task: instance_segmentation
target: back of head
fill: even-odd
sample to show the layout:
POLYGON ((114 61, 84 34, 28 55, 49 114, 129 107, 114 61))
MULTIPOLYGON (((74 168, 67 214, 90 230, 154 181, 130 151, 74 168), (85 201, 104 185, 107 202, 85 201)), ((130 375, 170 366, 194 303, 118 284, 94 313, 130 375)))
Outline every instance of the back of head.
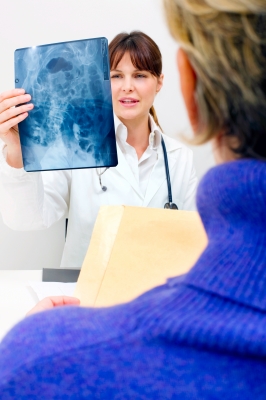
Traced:
POLYGON ((199 116, 199 124, 195 142, 201 143, 205 142, 221 132, 235 141, 234 151, 241 157, 266 159, 266 75, 265 71, 266 63, 266 0, 164 0, 165 9, 169 27, 172 34, 186 53, 197 76, 196 98, 199 116))

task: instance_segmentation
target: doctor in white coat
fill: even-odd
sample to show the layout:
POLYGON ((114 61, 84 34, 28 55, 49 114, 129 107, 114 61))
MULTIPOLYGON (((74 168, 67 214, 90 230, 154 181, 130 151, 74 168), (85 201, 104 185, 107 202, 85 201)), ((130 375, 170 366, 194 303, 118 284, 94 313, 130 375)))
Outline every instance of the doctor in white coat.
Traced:
POLYGON ((27 117, 34 104, 20 105, 29 101, 30 97, 21 89, 16 89, 2 93, 0 97, 0 137, 3 142, 0 151, 0 208, 4 222, 11 228, 17 230, 35 230, 47 228, 62 218, 68 217, 68 232, 61 263, 62 268, 80 268, 87 250, 99 208, 103 205, 125 205, 163 208, 168 201, 168 192, 161 138, 163 137, 166 147, 168 159, 173 201, 182 210, 194 210, 194 205, 197 180, 194 168, 192 151, 178 141, 163 134, 158 122, 153 106, 155 96, 162 89, 163 81, 161 54, 158 47, 150 37, 141 32, 133 32, 129 34, 124 33, 117 35, 109 45, 112 93, 115 116, 118 162, 117 167, 106 169, 87 169, 26 173, 23 167, 17 124, 27 117))

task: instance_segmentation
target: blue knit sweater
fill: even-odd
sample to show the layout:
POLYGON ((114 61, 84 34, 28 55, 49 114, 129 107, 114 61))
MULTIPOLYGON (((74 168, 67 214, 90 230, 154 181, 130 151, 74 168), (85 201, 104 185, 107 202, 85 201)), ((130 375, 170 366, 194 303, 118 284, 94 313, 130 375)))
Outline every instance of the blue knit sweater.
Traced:
POLYGON ((266 400, 266 163, 253 160, 243 160, 221 165, 210 170, 201 182, 198 192, 198 208, 207 232, 209 241, 208 246, 192 270, 181 278, 172 278, 167 283, 148 292, 130 303, 110 308, 94 309, 64 307, 37 314, 27 318, 11 330, 0 345, 0 398, 5 400, 12 399, 124 399, 249 399, 266 400))

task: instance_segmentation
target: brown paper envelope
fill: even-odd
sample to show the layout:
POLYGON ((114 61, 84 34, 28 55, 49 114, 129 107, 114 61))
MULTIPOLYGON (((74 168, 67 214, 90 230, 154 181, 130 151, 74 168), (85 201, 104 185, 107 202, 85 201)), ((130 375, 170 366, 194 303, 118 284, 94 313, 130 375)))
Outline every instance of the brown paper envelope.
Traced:
POLYGON ((81 305, 88 306, 108 306, 131 300, 146 291, 165 282, 167 278, 183 274, 191 268, 207 244, 207 238, 199 216, 197 212, 169 210, 126 206, 105 206, 100 209, 92 236, 92 240, 83 264, 77 285, 75 294, 81 301, 81 305))

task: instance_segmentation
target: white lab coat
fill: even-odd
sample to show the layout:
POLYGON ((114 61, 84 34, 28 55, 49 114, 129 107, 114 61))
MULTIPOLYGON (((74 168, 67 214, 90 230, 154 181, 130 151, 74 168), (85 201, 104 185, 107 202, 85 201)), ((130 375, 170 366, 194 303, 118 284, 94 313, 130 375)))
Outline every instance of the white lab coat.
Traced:
MULTIPOLYGON (((168 199, 168 194, 163 153, 161 145, 158 151, 158 159, 151 173, 145 196, 141 192, 132 171, 118 145, 118 166, 107 170, 102 176, 102 184, 107 187, 107 192, 102 191, 99 182, 99 178, 95 169, 83 169, 59 171, 47 171, 39 173, 27 173, 22 169, 11 168, 6 162, 2 150, 0 150, 0 208, 4 222, 11 228, 17 230, 37 230, 47 228, 62 218, 68 217, 68 231, 60 267, 67 268, 80 268, 87 250, 98 211, 101 205, 125 205, 163 208, 168 199)), ((197 179, 193 165, 193 156, 192 151, 178 141, 163 134, 166 146, 171 179, 173 200, 181 210, 195 210, 195 195, 197 184, 197 179)))

